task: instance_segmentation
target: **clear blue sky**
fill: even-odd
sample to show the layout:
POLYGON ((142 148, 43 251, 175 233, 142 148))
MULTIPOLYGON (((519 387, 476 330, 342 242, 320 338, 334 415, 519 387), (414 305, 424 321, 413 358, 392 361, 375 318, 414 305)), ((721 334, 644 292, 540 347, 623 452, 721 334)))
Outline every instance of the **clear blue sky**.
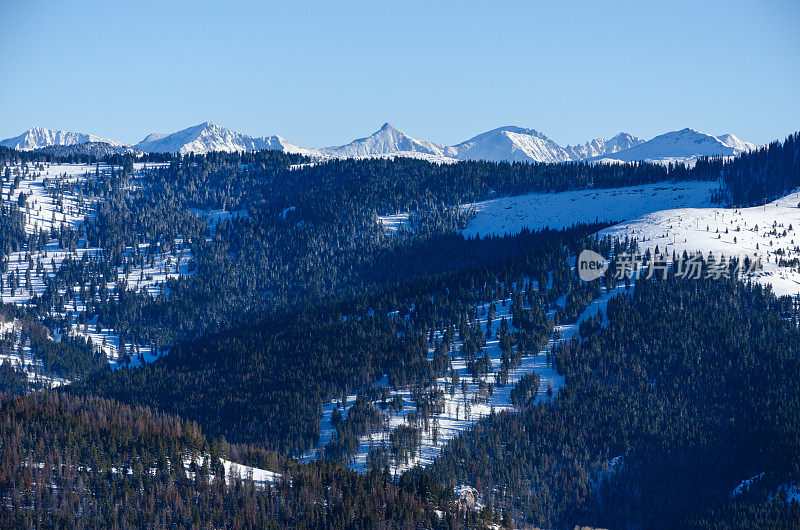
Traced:
POLYGON ((207 120, 252 135, 279 134, 300 145, 315 147, 338 144, 372 133, 386 120, 415 136, 451 145, 495 126, 512 124, 539 129, 560 143, 575 143, 624 130, 645 138, 688 126, 715 134, 731 132, 759 144, 800 129, 800 2, 789 0, 702 2, 695 1, 487 2, 321 3, 208 1, 0 1, 0 138, 14 136, 34 125, 92 133, 132 143, 150 132, 172 132, 207 120))

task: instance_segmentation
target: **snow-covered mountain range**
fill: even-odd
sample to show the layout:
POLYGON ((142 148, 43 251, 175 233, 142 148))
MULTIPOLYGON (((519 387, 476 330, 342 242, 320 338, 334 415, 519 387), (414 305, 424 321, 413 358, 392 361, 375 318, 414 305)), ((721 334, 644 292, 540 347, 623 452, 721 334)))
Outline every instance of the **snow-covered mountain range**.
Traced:
POLYGON ((88 134, 52 130, 35 127, 16 137, 1 141, 0 145, 21 150, 30 150, 56 146, 71 146, 89 143, 103 143, 116 147, 128 147, 143 152, 193 153, 202 154, 212 151, 250 151, 267 149, 310 156, 318 159, 333 158, 401 156, 443 162, 466 160, 556 163, 581 160, 619 162, 644 161, 659 162, 690 162, 702 156, 731 156, 756 148, 754 144, 742 140, 732 134, 714 136, 688 128, 663 134, 647 141, 625 132, 620 133, 610 139, 596 138, 581 145, 561 146, 538 130, 512 126, 505 126, 485 132, 453 146, 442 145, 431 141, 416 139, 386 123, 375 133, 343 145, 317 149, 301 147, 279 136, 253 137, 224 128, 209 122, 205 122, 170 134, 151 133, 135 145, 126 146, 122 143, 88 134))
POLYGON ((477 160, 535 162, 549 162, 553 163, 583 160, 587 158, 617 152, 634 146, 644 142, 644 140, 623 132, 608 140, 597 138, 580 145, 562 147, 542 133, 536 130, 512 126, 505 126, 478 135, 455 146, 455 157, 462 160, 477 160))

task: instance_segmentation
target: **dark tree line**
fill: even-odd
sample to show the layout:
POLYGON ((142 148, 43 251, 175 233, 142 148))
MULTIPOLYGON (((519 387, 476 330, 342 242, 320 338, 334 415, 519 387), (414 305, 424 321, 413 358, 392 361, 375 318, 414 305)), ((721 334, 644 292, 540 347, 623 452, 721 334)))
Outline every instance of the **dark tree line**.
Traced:
POLYGON ((99 398, 79 398, 62 393, 46 392, 22 398, 0 394, 0 526, 11 528, 54 527, 85 528, 112 527, 136 528, 199 527, 204 528, 257 527, 263 528, 312 527, 361 528, 460 528, 482 526, 500 516, 492 512, 487 521, 455 505, 452 493, 427 478, 406 479, 396 484, 383 474, 361 475, 326 462, 305 466, 253 447, 228 445, 224 440, 205 438, 195 423, 140 407, 133 408, 99 398), (225 476, 221 458, 235 458, 244 465, 267 465, 281 475, 274 484, 257 485, 246 476, 225 476))
POLYGON ((721 177, 722 185, 715 198, 723 204, 739 207, 754 206, 779 198, 800 185, 800 133, 792 133, 783 142, 777 141, 729 160, 715 159, 699 161, 693 172, 707 174, 710 178, 716 176, 721 177))

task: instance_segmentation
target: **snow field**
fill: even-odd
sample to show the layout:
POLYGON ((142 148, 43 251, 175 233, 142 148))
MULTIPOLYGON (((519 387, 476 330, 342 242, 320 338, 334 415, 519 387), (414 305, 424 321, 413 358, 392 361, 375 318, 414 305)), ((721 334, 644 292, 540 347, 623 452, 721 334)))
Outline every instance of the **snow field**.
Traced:
POLYGON ((409 229, 411 225, 410 217, 408 213, 400 213, 398 214, 378 216, 378 220, 386 230, 393 232, 399 230, 402 225, 407 229, 409 229))
POLYGON ((659 211, 602 230, 599 235, 619 238, 630 237, 636 238, 641 252, 658 249, 668 255, 701 252, 706 256, 711 252, 717 260, 721 254, 728 258, 736 256, 760 260, 764 270, 754 275, 753 280, 765 285, 769 284, 777 295, 794 295, 800 292, 800 191, 795 191, 787 196, 762 206, 747 208, 684 208, 659 211), (795 259, 794 264, 787 263, 781 264, 781 259, 788 263, 795 259))
POLYGON ((466 237, 484 237, 518 233, 524 229, 537 230, 547 227, 558 230, 569 227, 577 223, 589 223, 597 221, 618 221, 635 218, 644 214, 670 208, 681 208, 710 206, 711 192, 719 187, 717 182, 699 181, 695 182, 660 183, 626 187, 590 190, 578 190, 555 193, 537 193, 495 199, 462 205, 463 209, 474 209, 475 215, 461 233, 466 237))

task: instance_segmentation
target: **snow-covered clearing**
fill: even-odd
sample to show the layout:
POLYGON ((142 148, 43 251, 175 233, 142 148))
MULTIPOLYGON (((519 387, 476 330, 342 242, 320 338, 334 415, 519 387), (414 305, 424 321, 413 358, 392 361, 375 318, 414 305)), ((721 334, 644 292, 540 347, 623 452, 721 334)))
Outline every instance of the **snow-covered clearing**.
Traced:
POLYGON ((666 209, 710 206, 711 191, 720 188, 717 182, 701 181, 693 182, 661 183, 616 188, 568 191, 557 193, 539 193, 501 198, 462 205, 463 209, 474 209, 475 216, 461 233, 469 237, 514 234, 524 229, 536 230, 548 227, 552 229, 562 229, 578 223, 589 223, 597 221, 608 221, 615 222, 635 218, 648 213, 666 209))
POLYGON ((411 224, 409 213, 400 213, 398 214, 378 216, 378 220, 386 230, 393 231, 399 230, 402 225, 407 229, 410 228, 411 224))
MULTIPOLYGON (((221 458, 218 460, 222 463, 224 470, 224 479, 229 486, 235 479, 246 480, 252 480, 256 488, 264 488, 282 478, 281 474, 267 470, 248 466, 221 458)), ((188 453, 184 455, 182 463, 186 475, 192 479, 196 478, 197 473, 192 467, 192 462, 198 468, 203 466, 209 458, 209 454, 201 455, 188 453)), ((109 469, 112 474, 117 475, 121 474, 133 475, 133 468, 124 466, 120 467, 112 466, 109 469)), ((74 468, 77 472, 91 472, 93 467, 81 465, 74 468)), ((42 462, 26 463, 23 465, 44 469, 46 464, 42 462)), ((155 476, 159 470, 152 466, 148 471, 151 476, 155 476)), ((215 475, 209 474, 211 481, 216 479, 215 475)), ((53 471, 57 470, 54 466, 53 471)))
POLYGON ((600 235, 622 238, 627 236, 636 238, 641 252, 658 247, 660 252, 683 254, 684 250, 690 253, 700 251, 706 257, 710 251, 718 259, 721 253, 726 256, 749 256, 753 259, 760 259, 764 270, 753 277, 754 281, 771 285, 777 295, 792 295, 800 293, 800 233, 800 191, 796 191, 784 197, 762 206, 747 208, 682 208, 655 212, 602 230, 600 235))
MULTIPOLYGON (((268 470, 247 466, 221 458, 220 460, 224 467, 226 484, 231 484, 236 477, 242 480, 251 479, 256 486, 262 488, 269 484, 273 484, 283 475, 268 470)), ((202 467, 208 458, 208 455, 187 455, 183 462, 185 470, 188 476, 194 478, 195 472, 190 468, 193 461, 197 467, 202 467)))
POLYGON ((268 470, 247 466, 223 459, 221 460, 225 469, 226 476, 230 481, 230 478, 238 476, 242 479, 252 479, 254 483, 258 486, 264 487, 268 484, 273 484, 276 480, 280 479, 282 475, 268 470))

